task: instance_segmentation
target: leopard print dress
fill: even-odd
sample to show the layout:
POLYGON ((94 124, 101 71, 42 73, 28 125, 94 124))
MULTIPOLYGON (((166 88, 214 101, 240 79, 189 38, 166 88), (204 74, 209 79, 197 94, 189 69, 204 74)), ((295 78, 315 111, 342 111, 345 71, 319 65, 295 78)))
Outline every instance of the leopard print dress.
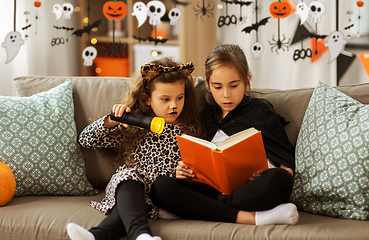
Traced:
MULTIPOLYGON (((105 197, 101 202, 91 201, 90 205, 96 209, 106 214, 110 213, 116 203, 115 192, 119 183, 126 180, 133 180, 142 182, 144 184, 145 198, 146 202, 149 207, 148 212, 150 218, 158 218, 158 207, 153 204, 148 194, 155 179, 161 176, 175 176, 175 169, 181 158, 176 136, 183 133, 178 124, 165 124, 164 130, 160 135, 149 131, 135 149, 131 156, 134 160, 134 164, 120 166, 116 172, 111 178, 105 190, 105 197)), ((116 136, 109 134, 114 129, 109 129, 104 126, 104 121, 105 117, 102 117, 88 126, 81 132, 79 141, 82 146, 90 149, 103 148, 111 148, 117 146, 123 137, 120 135, 116 136)))

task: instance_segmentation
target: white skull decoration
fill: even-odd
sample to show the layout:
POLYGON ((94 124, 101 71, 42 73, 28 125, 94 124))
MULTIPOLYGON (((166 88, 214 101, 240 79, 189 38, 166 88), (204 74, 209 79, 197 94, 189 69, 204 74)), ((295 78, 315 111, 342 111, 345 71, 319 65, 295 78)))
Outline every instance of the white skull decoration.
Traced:
POLYGON ((150 1, 146 6, 148 11, 149 12, 147 12, 150 19, 149 20, 149 24, 152 25, 160 25, 160 18, 164 16, 166 9, 165 5, 160 1, 150 1))
POLYGON ((309 4, 309 13, 311 17, 311 21, 314 23, 319 23, 321 20, 322 15, 325 13, 325 5, 322 3, 318 1, 314 1, 309 4))
POLYGON ((260 42, 255 42, 251 47, 251 51, 252 53, 253 59, 257 60, 259 59, 262 52, 263 52, 264 48, 263 44, 260 42))
POLYGON ((182 14, 180 9, 178 8, 172 8, 169 13, 170 25, 177 25, 178 23, 178 21, 181 16, 181 14, 182 14))
POLYGON ((63 13, 63 18, 68 19, 70 19, 72 12, 73 14, 74 9, 73 5, 69 3, 65 3, 62 5, 63 13))
POLYGON ((97 52, 96 48, 92 47, 93 46, 89 46, 87 47, 86 47, 82 53, 82 56, 85 61, 84 62, 84 66, 92 66, 93 61, 96 57, 97 56, 97 52))

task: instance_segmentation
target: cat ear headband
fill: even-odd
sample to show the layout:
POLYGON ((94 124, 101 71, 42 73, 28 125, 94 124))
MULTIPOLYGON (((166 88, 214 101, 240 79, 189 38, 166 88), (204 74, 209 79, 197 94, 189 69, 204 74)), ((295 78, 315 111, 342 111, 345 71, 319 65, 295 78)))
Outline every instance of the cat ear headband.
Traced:
POLYGON ((179 65, 174 67, 165 67, 161 65, 151 64, 153 63, 146 64, 141 67, 141 74, 142 78, 146 81, 146 84, 151 80, 157 76, 162 73, 171 72, 176 72, 174 71, 180 72, 186 76, 186 77, 190 75, 194 70, 195 68, 193 63, 191 62, 187 62, 189 63, 179 65))

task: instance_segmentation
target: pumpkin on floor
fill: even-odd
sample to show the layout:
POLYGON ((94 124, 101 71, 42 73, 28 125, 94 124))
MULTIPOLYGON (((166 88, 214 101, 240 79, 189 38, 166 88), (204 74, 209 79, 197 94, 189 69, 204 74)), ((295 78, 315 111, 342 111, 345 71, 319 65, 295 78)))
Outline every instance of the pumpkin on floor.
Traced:
POLYGON ((13 198, 15 191, 16 187, 16 183, 14 175, 12 171, 9 167, 9 166, 4 163, 0 162, 0 207, 4 206, 13 198))

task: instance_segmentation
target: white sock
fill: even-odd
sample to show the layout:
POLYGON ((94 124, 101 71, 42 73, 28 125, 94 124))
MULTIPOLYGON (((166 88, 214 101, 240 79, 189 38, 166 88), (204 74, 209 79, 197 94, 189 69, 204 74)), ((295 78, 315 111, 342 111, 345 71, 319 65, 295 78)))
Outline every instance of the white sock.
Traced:
POLYGON ((95 240, 95 238, 93 234, 84 228, 72 222, 70 223, 68 223, 66 227, 67 228, 67 232, 69 236, 72 240, 95 240))
POLYGON ((281 204, 270 210, 263 211, 259 211, 255 212, 255 221, 256 225, 263 225, 282 224, 288 224, 293 225, 297 223, 299 215, 297 209, 297 207, 292 203, 287 203, 285 204, 281 204))
POLYGON ((160 238, 161 237, 155 236, 154 237, 147 233, 143 233, 139 235, 136 239, 137 240, 163 240, 160 238))

